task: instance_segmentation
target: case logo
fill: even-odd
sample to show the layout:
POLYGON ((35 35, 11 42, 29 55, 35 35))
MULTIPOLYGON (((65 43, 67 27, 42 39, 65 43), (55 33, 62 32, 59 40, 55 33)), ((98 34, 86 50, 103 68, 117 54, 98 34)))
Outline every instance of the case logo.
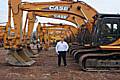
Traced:
POLYGON ((49 6, 49 10, 60 11, 68 11, 69 9, 69 7, 67 6, 49 6))
POLYGON ((54 16, 53 14, 54 18, 56 18, 67 19, 68 17, 68 15, 59 15, 55 14, 54 16))

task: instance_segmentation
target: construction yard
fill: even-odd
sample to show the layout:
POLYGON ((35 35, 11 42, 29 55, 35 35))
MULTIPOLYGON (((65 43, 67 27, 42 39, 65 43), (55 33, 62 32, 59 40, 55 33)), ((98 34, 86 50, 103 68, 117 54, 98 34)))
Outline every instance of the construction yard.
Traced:
POLYGON ((67 59, 68 66, 66 67, 63 66, 63 65, 60 67, 57 66, 57 54, 56 56, 55 52, 54 48, 50 48, 48 51, 44 51, 44 50, 40 52, 38 57, 34 58, 33 58, 36 62, 36 63, 29 67, 21 67, 11 66, 6 63, 5 60, 7 52, 7 50, 5 50, 2 48, 1 47, 0 56, 0 80, 120 80, 120 73, 116 72, 86 72, 82 71, 79 69, 79 65, 75 63, 72 57, 68 54, 67 59))
MULTIPOLYGON (((120 16, 118 8, 119 8, 117 4, 117 8, 109 6, 107 7, 108 3, 113 5, 113 2, 107 1, 107 4, 101 0, 96 0, 94 1, 90 0, 86 1, 82 0, 37 0, 1 0, 0 11, 0 51, 0 80, 120 80, 120 16), (62 57, 64 61, 64 66, 63 61, 61 66, 57 64, 60 63, 61 57, 62 57), (66 64, 66 51, 68 51, 67 54, 67 67, 66 64), (110 13, 115 11, 111 8, 113 8, 118 11, 115 13, 110 13), (106 8, 110 9, 108 13, 106 13, 107 9, 106 8), (90 4, 89 1, 90 1, 95 4, 90 4), (104 12, 99 11, 101 8, 104 12), (97 9, 98 4, 100 7, 97 9), (56 51, 54 50, 56 46, 56 51), (95 2, 100 1, 102 2, 95 2)), ((119 3, 118 0, 114 1, 114 2, 119 3)))

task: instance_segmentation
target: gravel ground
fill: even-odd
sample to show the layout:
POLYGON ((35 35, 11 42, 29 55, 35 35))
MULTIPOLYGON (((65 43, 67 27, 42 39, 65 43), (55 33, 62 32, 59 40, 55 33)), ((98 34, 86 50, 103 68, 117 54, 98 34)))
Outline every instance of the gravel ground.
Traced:
POLYGON ((33 58, 36 62, 36 63, 29 67, 20 67, 10 66, 6 64, 5 60, 7 52, 6 50, 2 49, 0 49, 0 80, 120 80, 120 73, 102 72, 88 72, 80 71, 79 66, 79 65, 74 62, 73 58, 68 55, 67 57, 67 61, 68 65, 69 66, 65 67, 64 68, 63 63, 61 67, 58 67, 57 64, 57 57, 53 48, 52 48, 47 51, 42 51, 40 52, 38 57, 37 58, 33 58))

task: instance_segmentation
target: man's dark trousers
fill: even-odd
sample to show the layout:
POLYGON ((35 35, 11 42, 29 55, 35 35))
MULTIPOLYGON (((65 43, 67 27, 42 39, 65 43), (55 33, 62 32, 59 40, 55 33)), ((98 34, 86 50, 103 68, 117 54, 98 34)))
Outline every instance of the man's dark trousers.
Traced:
POLYGON ((66 60, 66 51, 58 51, 59 55, 58 56, 58 66, 62 65, 61 64, 61 57, 63 59, 64 65, 65 67, 67 65, 66 60))

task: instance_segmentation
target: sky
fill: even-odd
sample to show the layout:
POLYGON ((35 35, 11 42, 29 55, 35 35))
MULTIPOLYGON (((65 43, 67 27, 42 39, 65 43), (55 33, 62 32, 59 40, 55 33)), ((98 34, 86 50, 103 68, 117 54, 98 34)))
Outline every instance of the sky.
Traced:
MULTIPOLYGON (((92 7, 96 9, 99 13, 102 13, 113 14, 111 13, 116 14, 120 14, 120 4, 119 6, 120 0, 81 0, 79 1, 83 1, 90 5, 92 7)), ((1 0, 0 1, 0 23, 2 23, 7 22, 8 18, 8 0, 3 0, 5 1, 1 0)), ((49 2, 52 1, 50 2, 55 1, 60 1, 58 0, 21 0, 24 2, 49 2)), ((45 20, 47 19, 43 20, 43 21, 47 21, 45 20)), ((57 20, 52 20, 54 21, 55 21, 57 20)), ((50 21, 51 21, 51 20, 47 20, 50 21)), ((42 17, 41 19, 43 19, 42 17)), ((65 22, 64 20, 63 22, 65 22)))

